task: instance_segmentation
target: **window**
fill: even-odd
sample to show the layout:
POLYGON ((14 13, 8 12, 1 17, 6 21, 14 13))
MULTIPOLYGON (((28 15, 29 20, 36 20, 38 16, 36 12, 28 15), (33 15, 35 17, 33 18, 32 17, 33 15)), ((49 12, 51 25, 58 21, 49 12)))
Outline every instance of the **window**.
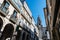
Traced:
POLYGON ((6 1, 5 5, 3 5, 7 8, 8 8, 10 4, 6 1))
POLYGON ((45 33, 46 34, 47 34, 46 30, 45 33))
POLYGON ((22 6, 20 9, 20 10, 22 14, 24 14, 24 10, 22 6))
POLYGON ((23 4, 25 0, 20 0, 22 4, 23 4))
POLYGON ((13 16, 15 18, 17 18, 17 13, 14 9, 13 16))
POLYGON ((3 5, 2 9, 5 13, 7 11, 10 4, 6 1, 4 1, 4 5, 3 5))

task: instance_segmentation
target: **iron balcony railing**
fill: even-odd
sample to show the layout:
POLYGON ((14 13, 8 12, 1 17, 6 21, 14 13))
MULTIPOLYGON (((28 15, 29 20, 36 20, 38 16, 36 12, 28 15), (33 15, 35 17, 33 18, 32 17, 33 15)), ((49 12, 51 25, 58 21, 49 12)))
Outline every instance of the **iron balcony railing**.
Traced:
POLYGON ((13 14, 10 18, 10 20, 11 20, 16 23, 18 19, 19 18, 15 17, 17 18, 13 17, 13 14))
POLYGON ((19 23, 21 27, 24 27, 22 28, 29 30, 27 31, 31 30, 28 28, 31 26, 29 26, 21 20, 20 19, 20 23, 19 23))
POLYGON ((25 12, 22 12, 22 14, 26 19, 29 23, 31 23, 31 19, 29 18, 28 17, 28 16, 23 13, 25 12))

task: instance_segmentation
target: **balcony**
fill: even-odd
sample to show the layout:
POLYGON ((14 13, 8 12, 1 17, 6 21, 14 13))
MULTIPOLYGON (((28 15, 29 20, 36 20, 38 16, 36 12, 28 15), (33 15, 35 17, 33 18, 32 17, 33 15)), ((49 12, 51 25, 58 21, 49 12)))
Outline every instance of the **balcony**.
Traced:
POLYGON ((23 17, 30 23, 31 23, 31 20, 25 9, 24 9, 22 6, 20 10, 22 11, 20 12, 23 17))
POLYGON ((17 12, 14 10, 13 14, 11 15, 10 20, 11 20, 15 23, 16 23, 18 19, 17 16, 17 12))
POLYGON ((29 16, 23 13, 25 12, 22 12, 22 14, 26 20, 30 23, 31 23, 31 19, 27 17, 29 16))
POLYGON ((27 26, 26 25, 21 19, 20 22, 21 23, 19 23, 21 27, 25 28, 25 30, 27 26))
POLYGON ((20 19, 20 23, 19 23, 21 27, 29 31, 31 29, 27 28, 30 27, 25 24, 27 23, 25 23, 21 20, 20 19))
POLYGON ((10 18, 15 24, 17 22, 17 18, 12 17, 10 18))

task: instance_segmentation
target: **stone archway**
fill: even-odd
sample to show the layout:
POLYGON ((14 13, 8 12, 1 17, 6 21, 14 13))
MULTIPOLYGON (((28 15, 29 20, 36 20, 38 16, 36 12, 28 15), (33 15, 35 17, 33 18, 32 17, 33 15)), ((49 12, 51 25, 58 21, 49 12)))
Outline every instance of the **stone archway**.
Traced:
POLYGON ((0 31, 3 25, 3 21, 0 17, 0 31))
POLYGON ((12 24, 7 24, 4 29, 2 33, 2 35, 0 40, 5 40, 9 38, 11 40, 13 34, 14 28, 12 24))

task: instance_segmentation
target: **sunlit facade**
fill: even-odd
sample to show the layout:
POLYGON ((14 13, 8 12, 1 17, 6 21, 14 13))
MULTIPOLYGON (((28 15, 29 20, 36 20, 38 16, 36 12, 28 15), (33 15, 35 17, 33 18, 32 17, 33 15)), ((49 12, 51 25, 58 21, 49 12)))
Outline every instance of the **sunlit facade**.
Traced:
MULTIPOLYGON (((60 22, 60 16, 59 18, 60 14, 60 0, 46 0, 46 7, 48 16, 47 14, 48 17, 49 15, 48 20, 48 30, 50 34, 50 40, 60 40, 60 33, 59 35, 60 31, 59 33, 60 27, 59 28, 60 22)), ((47 17, 46 16, 46 18, 47 18, 47 17)), ((46 23, 47 23, 47 22, 46 21, 46 23)))
POLYGON ((36 27, 36 26, 34 22, 32 21, 34 20, 32 16, 32 14, 29 8, 28 7, 28 6, 25 0, 0 0, 0 40, 4 40, 8 39, 13 40, 35 40, 33 39, 38 40, 38 34, 37 30, 38 32, 38 29, 34 27, 36 27), (35 32, 36 30, 37 34, 35 34, 35 32))

